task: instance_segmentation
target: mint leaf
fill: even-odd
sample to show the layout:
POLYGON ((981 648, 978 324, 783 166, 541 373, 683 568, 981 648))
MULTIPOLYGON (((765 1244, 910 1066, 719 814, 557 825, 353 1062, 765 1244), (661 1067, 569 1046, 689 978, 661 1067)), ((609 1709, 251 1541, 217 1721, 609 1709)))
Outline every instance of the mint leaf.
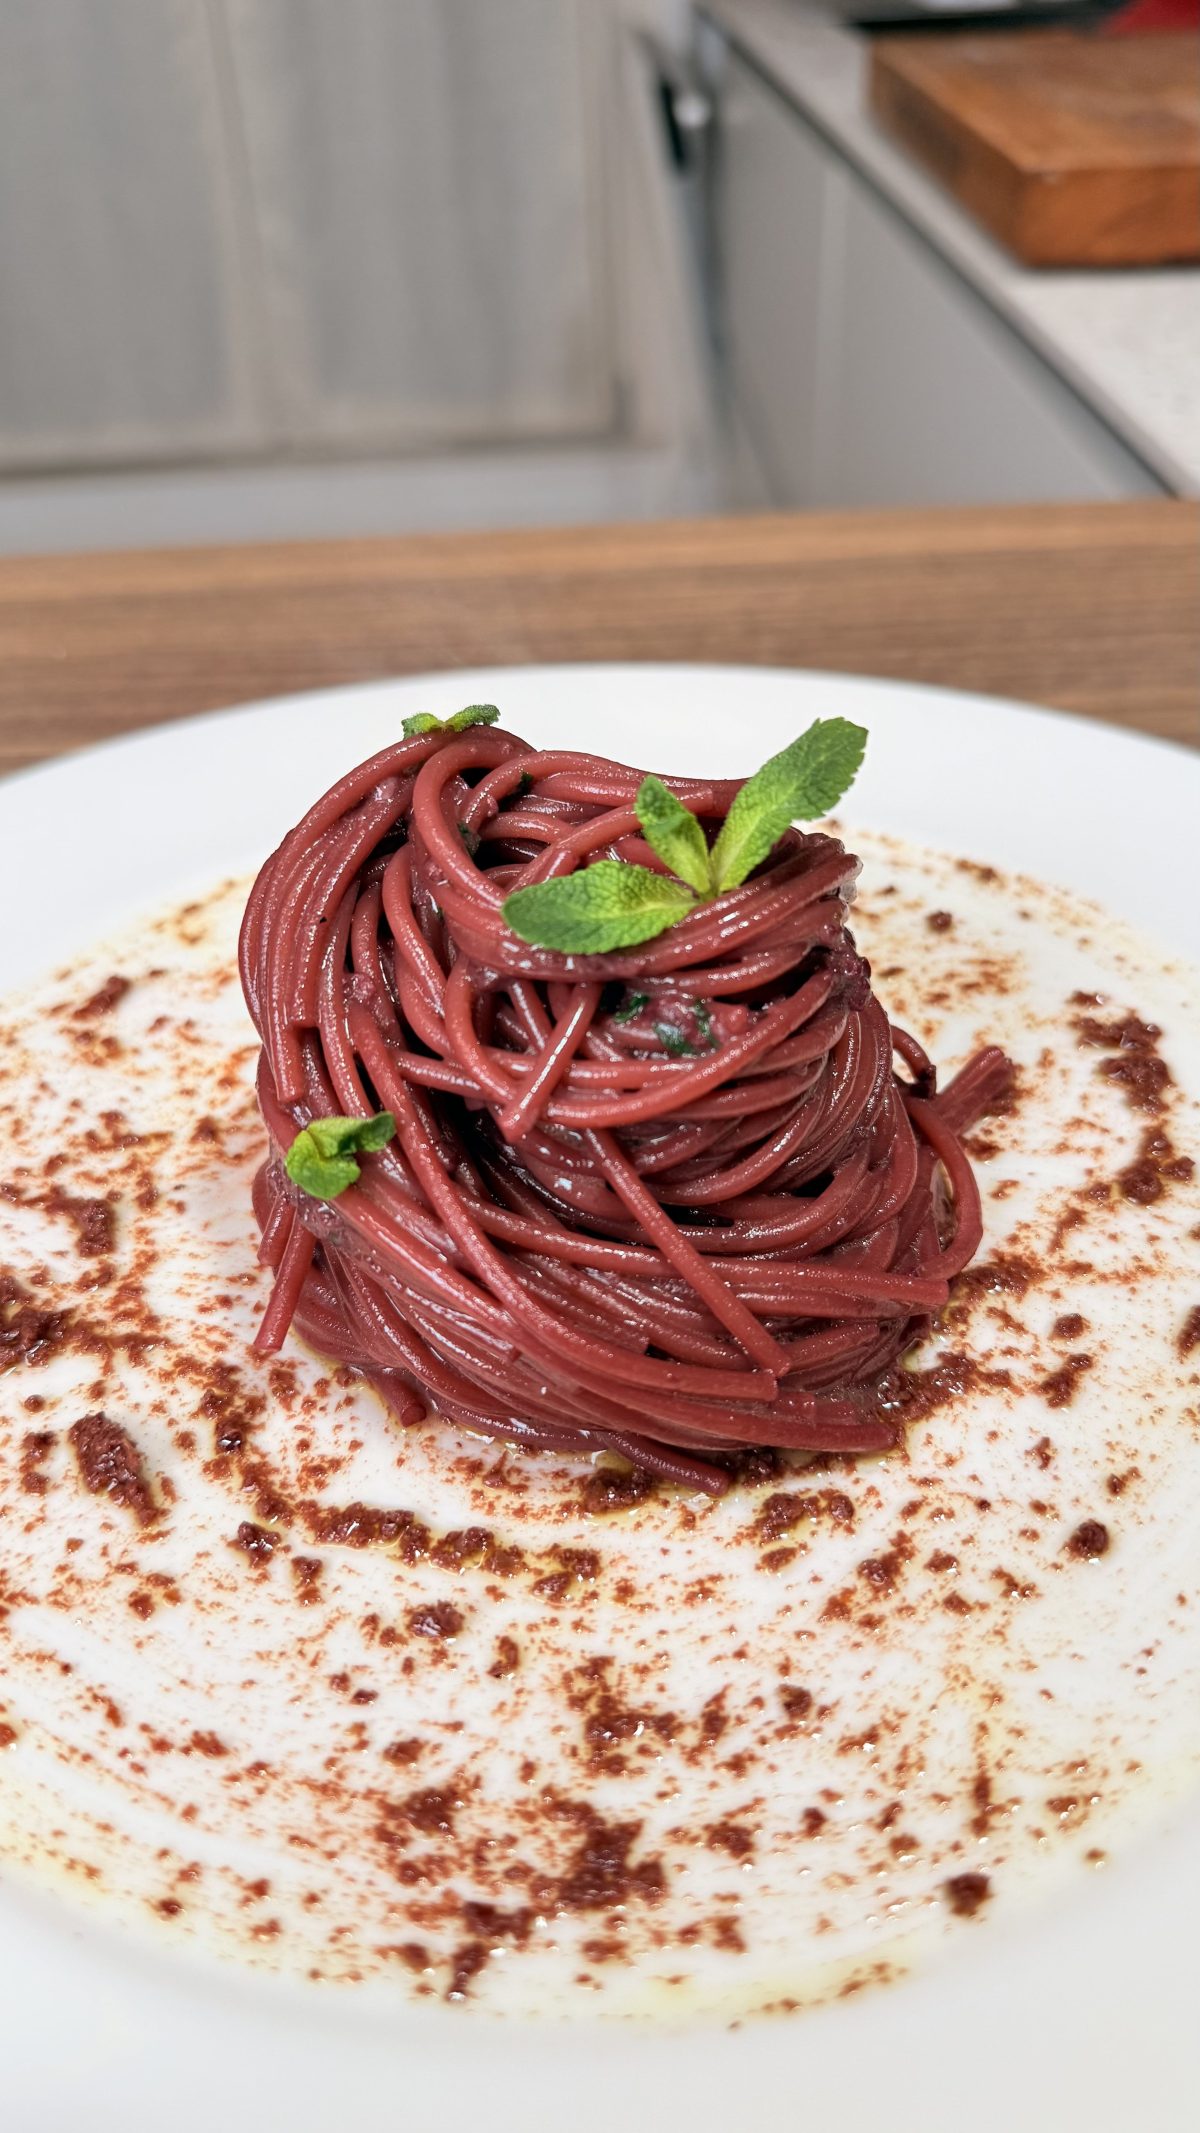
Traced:
POLYGON ((656 936, 693 909, 694 897, 681 883, 647 869, 620 861, 602 860, 570 875, 513 891, 502 904, 503 916, 514 932, 527 943, 570 955, 603 953, 638 944, 656 936))
POLYGON ((476 704, 468 706, 451 716, 445 723, 449 730, 460 732, 476 726, 491 725, 498 721, 500 714, 497 706, 489 704, 476 704))
POLYGON ((616 1024, 623 1024, 633 1021, 649 1003, 649 995, 642 993, 635 993, 628 996, 619 1008, 613 1014, 611 1018, 616 1024))
POLYGON ((367 1119, 338 1116, 317 1119, 298 1132, 285 1155, 285 1168, 290 1179, 312 1197, 324 1199, 335 1198, 362 1175, 355 1155, 380 1149, 395 1135, 394 1115, 385 1111, 367 1119))
POLYGON ((669 1023, 661 1022, 654 1025, 656 1034, 664 1050, 672 1057, 696 1056, 696 1048, 681 1029, 669 1023))
POLYGON ((815 721, 801 736, 764 765, 736 794, 711 855, 714 883, 718 892, 738 887, 767 856, 788 827, 797 819, 813 819, 828 813, 849 786, 862 762, 867 736, 865 730, 841 718, 815 721))
POLYGON ((635 811, 648 843, 670 870, 704 896, 710 893, 712 885, 708 844, 702 827, 696 816, 676 798, 659 778, 649 774, 641 783, 635 799, 635 811))
POLYGON ((404 738, 409 738, 433 731, 462 732, 473 726, 494 724, 500 716, 498 708, 493 705, 478 704, 468 706, 444 720, 430 713, 413 714, 401 721, 404 738))

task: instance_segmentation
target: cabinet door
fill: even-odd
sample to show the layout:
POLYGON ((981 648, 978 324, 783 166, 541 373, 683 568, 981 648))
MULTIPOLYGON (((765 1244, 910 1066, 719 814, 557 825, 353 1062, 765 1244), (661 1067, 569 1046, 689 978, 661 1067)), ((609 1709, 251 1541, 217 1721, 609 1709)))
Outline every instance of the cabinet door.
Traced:
POLYGON ((726 381, 742 436, 748 441, 770 500, 780 505, 809 503, 814 491, 823 359, 834 323, 822 285, 827 271, 827 236, 841 174, 833 159, 791 109, 732 54, 722 66, 712 188, 714 265, 726 381))
POLYGON ((5 468, 73 461, 78 464, 226 451, 255 442, 261 431, 262 391, 238 204, 208 19, 202 0, 10 0, 0 10, 0 460, 5 468))
POLYGON ((220 0, 237 84, 275 370, 285 425, 296 439, 404 445, 588 434, 606 430, 613 420, 613 364, 607 303, 601 187, 601 102, 609 87, 602 21, 584 0, 336 0, 220 0))
POLYGON ((712 186, 712 229, 727 387, 740 431, 750 438, 768 496, 783 506, 856 506, 1087 499, 1161 493, 1161 486, 1065 383, 806 122, 794 107, 729 52, 720 80, 720 122, 712 186))
POLYGON ((822 410, 813 500, 837 505, 1004 502, 1103 498, 1162 493, 1156 480, 1060 379, 910 227, 857 178, 849 175, 839 210, 838 355, 822 410))

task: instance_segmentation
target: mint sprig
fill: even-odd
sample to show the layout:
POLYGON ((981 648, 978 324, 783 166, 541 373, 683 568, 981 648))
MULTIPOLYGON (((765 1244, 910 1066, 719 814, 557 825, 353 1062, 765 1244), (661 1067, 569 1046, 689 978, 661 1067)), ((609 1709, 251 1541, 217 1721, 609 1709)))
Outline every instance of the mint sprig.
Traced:
POLYGON ((431 732, 461 732, 475 726, 495 724, 500 715, 497 707, 488 703, 468 706, 444 720, 430 713, 419 713, 408 716, 402 721, 402 729, 405 739, 431 732))
POLYGON ((735 796, 710 857, 715 888, 719 893, 737 886, 765 859, 783 833, 798 819, 814 819, 827 814, 851 784, 863 760, 867 731, 841 718, 815 721, 805 733, 762 766, 735 796))
POLYGON ((512 891, 503 904, 503 914, 512 931, 528 943, 570 955, 599 953, 639 944, 658 935, 694 907, 694 897, 682 883, 643 867, 619 861, 601 859, 580 872, 512 891))
POLYGON ((672 872, 703 896, 710 893, 712 886, 709 849, 702 825, 694 814, 676 798, 659 778, 649 774, 641 783, 635 799, 635 812, 647 841, 672 872))
POLYGON ((526 943, 569 954, 595 954, 638 945, 657 936, 704 902, 739 886, 763 862, 792 823, 826 815, 851 784, 861 764, 867 739, 865 730, 841 718, 817 720, 740 788, 711 850, 700 820, 655 775, 644 778, 635 797, 635 811, 647 842, 671 873, 665 876, 623 861, 599 860, 581 871, 511 892, 502 906, 505 921, 526 943))
POLYGON ((285 1168, 290 1180, 311 1196, 320 1199, 334 1199, 362 1175, 356 1155, 382 1149, 395 1134, 395 1121, 392 1113, 384 1111, 366 1119, 335 1115, 317 1119, 298 1132, 285 1155, 285 1168))

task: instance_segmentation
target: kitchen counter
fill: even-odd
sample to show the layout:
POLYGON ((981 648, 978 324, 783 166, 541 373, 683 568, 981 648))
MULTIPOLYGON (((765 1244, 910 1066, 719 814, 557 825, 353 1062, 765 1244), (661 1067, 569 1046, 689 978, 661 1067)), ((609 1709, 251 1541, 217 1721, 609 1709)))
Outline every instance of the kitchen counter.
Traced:
POLYGON ((803 116, 1052 367, 1173 494, 1200 497, 1200 268, 1069 271, 1029 270, 1013 259, 881 131, 867 108, 868 38, 796 0, 703 0, 701 16, 728 36, 743 59, 778 90, 803 116))
POLYGON ((1194 600, 1200 509, 1186 502, 1150 501, 1014 508, 799 514, 523 532, 14 559, 0 561, 0 772, 152 723, 273 694, 453 666, 604 659, 768 663, 891 676, 1025 698, 1191 743, 1200 740, 1200 608, 1194 600))

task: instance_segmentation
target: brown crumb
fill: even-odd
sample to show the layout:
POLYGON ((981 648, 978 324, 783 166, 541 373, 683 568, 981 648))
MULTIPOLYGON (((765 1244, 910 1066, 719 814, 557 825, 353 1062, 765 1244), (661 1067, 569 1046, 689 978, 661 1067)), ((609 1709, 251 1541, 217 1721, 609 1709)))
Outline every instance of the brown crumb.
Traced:
POLYGON ((278 1544, 278 1536, 267 1529, 249 1521, 243 1521, 238 1527, 234 1538, 230 1545, 238 1549, 254 1561, 264 1561, 269 1559, 278 1544))
POLYGON ((407 1623, 412 1634, 429 1638, 450 1639, 456 1636, 464 1626, 464 1618, 459 1610, 450 1603, 440 1602, 410 1610, 407 1623))
POLYGON ((423 1744, 417 1737, 393 1740, 382 1752, 385 1760, 401 1767, 410 1765, 417 1760, 423 1751, 423 1744))
POLYGON ((804 1687, 786 1684, 780 1688, 780 1698, 787 1717, 793 1720, 800 1720, 808 1716, 812 1709, 814 1700, 811 1691, 804 1687))
POLYGON ((710 1849, 724 1850, 735 1859, 745 1858, 753 1852, 755 1843, 754 1832, 731 1820, 726 1819, 710 1826, 706 1832, 706 1842, 710 1849))
POLYGON ((989 1875, 976 1871, 968 1871, 947 1879, 943 1886, 947 1901, 952 1911, 957 1915, 967 1917, 974 1916, 992 1894, 989 1875))
POLYGON ((1109 1528, 1098 1520, 1090 1519, 1082 1522, 1072 1533, 1065 1544, 1068 1552, 1082 1559, 1093 1560, 1107 1553, 1111 1543, 1109 1528))
POLYGON ((99 989, 73 1011, 75 1020, 90 1020, 111 1012, 132 989, 133 980, 119 974, 112 974, 99 989))
POLYGON ((1114 1472, 1107 1475, 1106 1488, 1109 1495, 1115 1497, 1121 1496, 1130 1484, 1141 1479, 1141 1470, 1136 1466, 1132 1466, 1121 1473, 1114 1472))
POLYGON ((1067 1356, 1059 1367, 1040 1382, 1037 1389, 1050 1407, 1057 1409, 1072 1404, 1082 1376, 1094 1366, 1091 1354, 1080 1352, 1067 1356))
POLYGON ((296 1588, 296 1596, 300 1605, 315 1605, 322 1598, 318 1587, 325 1567, 320 1559, 296 1555, 290 1565, 296 1588))
POLYGON ((138 1449, 126 1430, 101 1411, 93 1411, 72 1424, 67 1432, 84 1485, 93 1495, 106 1496, 133 1513, 139 1524, 146 1527, 161 1515, 149 1487, 138 1449))
POLYGON ((449 1833, 453 1831, 455 1813, 458 1803, 454 1796, 440 1788, 426 1788, 409 1795, 398 1803, 397 1812, 414 1827, 426 1834, 449 1833))

